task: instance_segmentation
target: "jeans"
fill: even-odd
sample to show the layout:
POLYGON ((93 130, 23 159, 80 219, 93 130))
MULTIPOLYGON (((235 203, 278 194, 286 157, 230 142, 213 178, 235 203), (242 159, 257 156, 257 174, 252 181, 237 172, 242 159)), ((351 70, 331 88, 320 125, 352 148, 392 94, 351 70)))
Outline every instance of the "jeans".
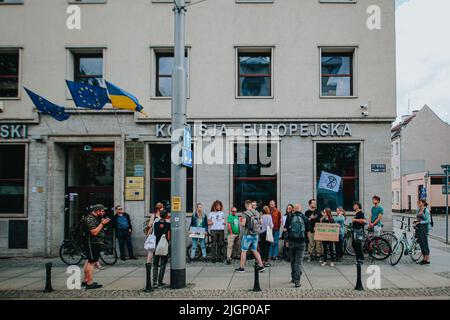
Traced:
POLYGON ((227 258, 230 259, 234 256, 235 257, 239 256, 238 255, 239 243, 239 235, 231 234, 229 234, 227 240, 227 258))
POLYGON ((362 249, 363 243, 364 242, 359 242, 354 240, 354 238, 352 238, 352 245, 355 251, 357 260, 362 262, 363 260, 364 262, 363 247, 362 249))
POLYGON ((169 256, 156 256, 156 254, 153 258, 153 284, 162 284, 163 282, 165 271, 169 256), (158 265, 159 267, 159 274, 158 271, 158 265))
POLYGON ((194 259, 195 258, 198 244, 200 244, 202 255, 203 258, 206 258, 207 253, 206 252, 206 248, 205 239, 197 238, 192 238, 191 258, 192 259, 194 259))
POLYGON ((273 230, 273 233, 274 241, 270 247, 269 256, 269 258, 277 258, 279 253, 279 244, 280 230, 273 230))
POLYGON ((324 262, 327 262, 328 256, 328 252, 330 255, 330 259, 333 263, 334 259, 334 247, 333 249, 334 243, 329 241, 328 241, 324 241, 322 242, 324 251, 323 255, 324 259, 324 262))
POLYGON ((293 281, 294 279, 294 283, 299 283, 302 273, 302 265, 306 247, 306 243, 300 243, 289 241, 289 248, 291 268, 291 276, 293 281))
POLYGON ((222 230, 212 230, 211 233, 211 239, 212 241, 211 246, 212 250, 211 255, 212 261, 223 260, 223 256, 224 236, 224 231, 222 230))
POLYGON ((118 229, 116 231, 116 236, 118 240, 119 244, 120 259, 121 258, 125 258, 125 243, 127 246, 129 257, 134 257, 133 249, 132 244, 131 238, 131 234, 128 230, 118 229))

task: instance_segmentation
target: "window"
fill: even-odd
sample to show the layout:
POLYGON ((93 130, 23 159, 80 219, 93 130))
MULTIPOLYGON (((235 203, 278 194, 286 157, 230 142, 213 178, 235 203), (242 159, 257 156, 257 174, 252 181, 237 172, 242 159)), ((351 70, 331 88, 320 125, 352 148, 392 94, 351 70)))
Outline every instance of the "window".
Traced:
POLYGON ((263 49, 261 50, 238 49, 237 57, 238 59, 238 91, 237 93, 238 97, 272 97, 272 50, 263 49))
POLYGON ((255 200, 260 205, 262 204, 267 205, 270 200, 277 200, 277 175, 275 171, 272 175, 270 172, 264 172, 263 168, 269 168, 275 165, 261 160, 261 154, 269 159, 273 160, 272 153, 276 157, 274 148, 276 144, 269 144, 239 143, 234 145, 233 187, 234 192, 233 199, 233 205, 237 207, 239 211, 245 211, 244 204, 245 200, 255 200))
POLYGON ((324 189, 317 189, 317 200, 319 209, 329 208, 333 210, 340 206, 347 210, 352 211, 353 203, 359 200, 359 158, 360 144, 322 143, 316 144, 316 186, 318 187, 322 170, 342 177, 342 183, 338 193, 324 189))
POLYGON ((3 4, 23 4, 23 0, 0 0, 0 5, 3 4))
POLYGON ((5 145, 0 145, 0 215, 25 215, 25 174, 26 152, 25 145, 11 145, 7 144, 5 145))
POLYGON ((398 178, 396 179, 400 178, 400 171, 398 165, 395 169, 395 178, 398 178))
MULTIPOLYGON (((150 197, 151 211, 159 201, 167 206, 170 204, 171 190, 171 144, 156 144, 150 146, 150 197)), ((193 168, 187 168, 187 185, 186 187, 187 193, 186 212, 193 212, 193 168)))
MULTIPOLYGON (((174 56, 173 49, 170 49, 170 51, 164 50, 155 50, 155 68, 156 72, 155 77, 155 84, 156 84, 154 96, 159 97, 172 97, 172 76, 174 64, 174 56)), ((189 63, 188 54, 186 51, 185 60, 185 64, 187 75, 187 79, 189 79, 189 63)), ((189 90, 186 91, 189 92, 189 90)))
POLYGON ((446 178, 444 177, 431 177, 431 185, 443 185, 445 188, 445 182, 446 178))
POLYGON ((103 83, 103 53, 74 53, 74 81, 97 86, 101 86, 103 83))
POLYGON ((350 52, 347 50, 339 50, 335 52, 329 49, 321 48, 321 97, 350 97, 354 95, 353 74, 353 64, 354 48, 350 52))
POLYGON ((0 98, 15 98, 19 97, 19 67, 20 55, 18 49, 0 49, 0 98))

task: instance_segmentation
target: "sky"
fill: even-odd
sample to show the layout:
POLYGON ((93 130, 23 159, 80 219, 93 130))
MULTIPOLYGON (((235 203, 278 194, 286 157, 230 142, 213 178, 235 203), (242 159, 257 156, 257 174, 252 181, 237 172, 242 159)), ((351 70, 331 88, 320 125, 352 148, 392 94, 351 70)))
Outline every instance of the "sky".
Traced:
POLYGON ((426 104, 443 120, 450 123, 450 0, 396 0, 397 61, 397 115, 400 116, 408 113, 408 105, 410 105, 410 112, 419 109, 426 104))

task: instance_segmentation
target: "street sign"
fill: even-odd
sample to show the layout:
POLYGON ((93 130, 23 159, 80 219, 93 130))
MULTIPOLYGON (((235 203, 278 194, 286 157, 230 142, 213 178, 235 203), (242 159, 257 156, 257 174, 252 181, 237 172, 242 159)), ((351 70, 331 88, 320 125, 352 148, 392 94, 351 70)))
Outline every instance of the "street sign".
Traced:
POLYGON ((192 168, 193 166, 193 161, 192 156, 193 158, 192 152, 193 154, 192 150, 184 148, 182 150, 182 164, 183 166, 192 168))
POLYGON ((185 127, 187 128, 184 128, 183 137, 183 148, 191 150, 191 131, 189 127, 185 127))
POLYGON ((386 164, 371 164, 371 172, 376 173, 385 173, 386 171, 386 164))

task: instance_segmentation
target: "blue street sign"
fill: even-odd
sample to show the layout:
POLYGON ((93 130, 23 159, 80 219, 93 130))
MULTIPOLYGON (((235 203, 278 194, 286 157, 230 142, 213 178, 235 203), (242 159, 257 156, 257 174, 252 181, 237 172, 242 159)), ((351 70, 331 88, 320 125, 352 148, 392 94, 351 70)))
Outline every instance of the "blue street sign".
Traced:
POLYGON ((186 149, 191 150, 191 131, 189 127, 185 128, 184 127, 183 140, 183 147, 186 149))
POLYGON ((192 168, 193 167, 192 150, 184 148, 182 150, 182 165, 188 167, 192 168))

